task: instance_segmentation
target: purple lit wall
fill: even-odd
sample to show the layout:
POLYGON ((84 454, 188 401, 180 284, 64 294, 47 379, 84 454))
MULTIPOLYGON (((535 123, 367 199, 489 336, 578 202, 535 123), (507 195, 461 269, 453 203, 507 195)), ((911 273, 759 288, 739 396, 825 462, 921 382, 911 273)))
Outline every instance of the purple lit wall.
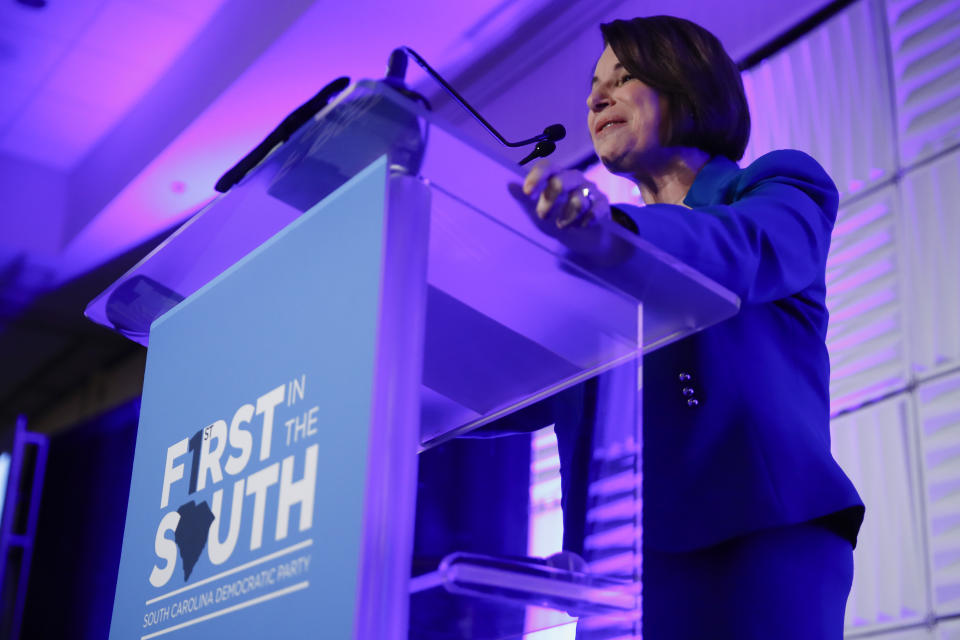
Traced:
MULTIPOLYGON (((527 554, 532 557, 547 557, 560 551, 562 547, 562 521, 560 477, 559 473, 560 459, 556 438, 552 426, 534 433, 531 443, 530 487, 529 507, 530 511, 527 554)), ((563 624, 569 617, 558 611, 533 607, 527 608, 525 629, 543 629, 563 624)), ((539 640, 574 640, 577 625, 569 624, 543 631, 534 636, 539 640)))

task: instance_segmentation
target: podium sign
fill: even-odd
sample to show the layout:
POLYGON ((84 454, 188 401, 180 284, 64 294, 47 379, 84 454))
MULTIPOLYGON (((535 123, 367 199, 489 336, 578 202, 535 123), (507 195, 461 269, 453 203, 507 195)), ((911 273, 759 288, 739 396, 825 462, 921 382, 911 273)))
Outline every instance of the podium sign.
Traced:
MULTIPOLYGON (((153 324, 118 584, 110 638, 257 638, 356 637, 370 452, 371 427, 377 404, 374 394, 384 265, 386 164, 381 160, 153 324), (343 271, 317 279, 318 260, 340 264, 343 271)), ((414 358, 410 377, 420 380, 414 358)))

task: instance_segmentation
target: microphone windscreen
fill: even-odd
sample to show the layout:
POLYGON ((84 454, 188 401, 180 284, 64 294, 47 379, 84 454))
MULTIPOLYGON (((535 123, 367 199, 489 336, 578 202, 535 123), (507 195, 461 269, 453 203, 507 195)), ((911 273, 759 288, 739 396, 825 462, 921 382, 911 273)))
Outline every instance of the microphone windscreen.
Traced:
POLYGON ((544 129, 544 134, 548 140, 557 141, 561 140, 565 137, 566 131, 562 124, 555 124, 549 126, 544 129))
POLYGON ((407 55, 403 48, 397 48, 391 52, 388 62, 386 74, 386 80, 403 84, 405 77, 407 66, 407 55))

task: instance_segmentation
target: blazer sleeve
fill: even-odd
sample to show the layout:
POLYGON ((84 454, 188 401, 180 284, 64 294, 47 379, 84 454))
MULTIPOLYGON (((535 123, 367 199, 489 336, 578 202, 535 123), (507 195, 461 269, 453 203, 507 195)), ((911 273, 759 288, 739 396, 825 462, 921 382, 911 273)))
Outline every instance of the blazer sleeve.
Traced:
POLYGON ((740 172, 724 188, 729 204, 716 204, 690 209, 676 205, 618 206, 631 217, 640 236, 736 293, 744 303, 762 303, 787 297, 804 289, 823 275, 838 204, 838 193, 831 179, 814 159, 800 151, 777 151, 762 157, 740 172))

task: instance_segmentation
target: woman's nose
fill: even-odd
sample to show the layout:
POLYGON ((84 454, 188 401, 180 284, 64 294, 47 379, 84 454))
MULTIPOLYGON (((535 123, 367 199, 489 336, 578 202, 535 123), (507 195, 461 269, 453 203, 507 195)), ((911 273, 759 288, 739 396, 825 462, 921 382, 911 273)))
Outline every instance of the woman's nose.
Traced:
POLYGON ((599 88, 595 87, 588 95, 587 100, 588 109, 594 112, 599 112, 606 108, 610 103, 609 97, 599 88))

